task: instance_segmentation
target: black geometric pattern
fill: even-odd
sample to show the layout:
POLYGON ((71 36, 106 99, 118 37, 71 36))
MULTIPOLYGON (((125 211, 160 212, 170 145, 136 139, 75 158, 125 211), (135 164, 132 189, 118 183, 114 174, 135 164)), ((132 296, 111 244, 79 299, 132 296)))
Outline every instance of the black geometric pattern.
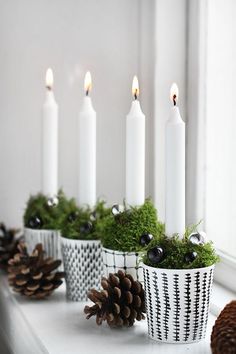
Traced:
POLYGON ((214 266, 200 269, 178 270, 159 269, 143 265, 144 275, 145 298, 146 304, 148 327, 148 333, 151 338, 160 341, 172 343, 190 343, 204 338, 207 324, 210 298, 213 278, 213 274, 214 266))
POLYGON ((199 333, 199 339, 201 339, 203 337, 205 325, 205 319, 204 321, 206 314, 207 311, 208 314, 208 307, 206 311, 207 298, 207 275, 206 271, 203 275, 203 278, 201 286, 202 295, 202 299, 200 315, 199 333))
POLYGON ((111 273, 115 273, 119 270, 123 270, 125 273, 129 273, 130 274, 136 279, 142 282, 143 282, 143 273, 142 268, 140 264, 140 257, 139 253, 132 252, 128 252, 116 251, 110 249, 102 248, 102 255, 104 267, 104 275, 107 276, 111 273))
POLYGON ((192 339, 194 342, 197 338, 199 325, 199 317, 200 311, 199 313, 200 299, 200 294, 201 290, 200 285, 200 273, 201 272, 197 271, 194 276, 194 294, 195 292, 194 300, 193 319, 193 335, 192 339))
POLYGON ((190 326, 191 308, 191 295, 190 288, 191 280, 191 276, 188 272, 185 276, 185 283, 184 287, 185 289, 184 293, 185 305, 185 312, 184 316, 185 320, 184 325, 184 341, 187 341, 189 337, 190 333, 190 326))
POLYGON ((167 275, 166 273, 162 273, 162 278, 163 296, 164 313, 163 316, 163 322, 164 336, 166 340, 168 339, 169 325, 170 314, 169 316, 170 309, 170 299, 168 293, 169 290, 168 285, 168 280, 167 275))
POLYGON ((62 238, 61 244, 65 275, 66 285, 67 299, 75 301, 87 301, 87 292, 92 288, 100 289, 100 284, 102 273, 103 268, 103 264, 101 254, 101 245, 100 241, 92 240, 85 241, 62 238))
POLYGON ((62 259, 61 250, 60 236, 60 232, 56 230, 37 230, 26 228, 24 230, 25 243, 26 242, 29 253, 32 253, 37 243, 42 243, 45 253, 46 256, 51 257, 55 259, 62 259))
POLYGON ((211 269, 210 274, 208 278, 207 292, 206 309, 207 309, 206 312, 205 316, 204 331, 206 331, 207 323, 208 322, 209 308, 211 293, 212 289, 213 277, 213 269, 211 269))
POLYGON ((161 318, 160 320, 161 314, 161 306, 159 292, 158 282, 158 278, 156 273, 154 273, 153 276, 153 280, 155 295, 155 303, 156 323, 156 328, 157 338, 160 340, 162 340, 161 325, 161 318))
POLYGON ((174 326, 173 332, 174 336, 173 340, 177 342, 181 341, 180 340, 180 324, 179 320, 181 307, 180 306, 180 299, 179 280, 179 276, 178 274, 174 274, 173 277, 173 282, 174 300, 173 298, 174 305, 174 309, 173 328, 174 326))
POLYGON ((150 282, 150 275, 147 269, 145 272, 144 270, 144 278, 146 290, 145 293, 145 302, 147 314, 148 322, 148 333, 150 337, 154 337, 154 309, 152 305, 151 287, 150 282))

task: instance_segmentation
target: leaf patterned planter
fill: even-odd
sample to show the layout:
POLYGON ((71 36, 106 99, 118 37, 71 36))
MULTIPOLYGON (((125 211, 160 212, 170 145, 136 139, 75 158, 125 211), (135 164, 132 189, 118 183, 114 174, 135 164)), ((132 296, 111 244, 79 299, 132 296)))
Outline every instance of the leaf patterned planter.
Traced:
POLYGON ((103 262, 104 268, 104 272, 105 276, 108 276, 110 272, 111 273, 115 273, 119 270, 123 270, 123 271, 132 275, 135 280, 143 281, 143 272, 142 267, 140 264, 140 258, 139 253, 132 252, 128 252, 116 251, 102 247, 102 251, 103 262))
POLYGON ((92 288, 100 289, 100 285, 102 273, 103 266, 101 254, 101 242, 97 240, 79 240, 69 239, 61 237, 62 254, 65 274, 67 298, 73 301, 87 301, 87 295, 88 291, 92 288))
POLYGON ((148 325, 148 333, 149 337, 155 340, 168 343, 186 343, 197 342, 205 337, 209 311, 209 305, 213 279, 214 265, 204 268, 182 270, 168 269, 160 269, 148 266, 143 264, 145 297, 148 325))

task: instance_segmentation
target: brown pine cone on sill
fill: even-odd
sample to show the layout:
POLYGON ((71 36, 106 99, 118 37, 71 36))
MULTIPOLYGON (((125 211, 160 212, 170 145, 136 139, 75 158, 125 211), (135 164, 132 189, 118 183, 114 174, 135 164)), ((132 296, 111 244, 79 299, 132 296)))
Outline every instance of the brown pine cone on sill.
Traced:
POLYGON ((103 321, 106 321, 110 327, 132 326, 137 319, 139 321, 146 318, 144 317, 145 309, 144 290, 140 281, 134 281, 132 276, 123 272, 119 269, 118 273, 110 274, 108 278, 102 277, 101 283, 103 290, 99 291, 91 289, 88 294, 88 298, 94 303, 93 307, 85 306, 84 311, 88 320, 91 316, 96 316, 96 324, 101 325, 103 321))
POLYGON ((9 284, 11 285, 14 291, 31 298, 41 299, 50 296, 54 290, 62 284, 62 279, 64 276, 64 272, 54 272, 61 264, 61 260, 54 260, 51 258, 44 258, 44 252, 41 244, 37 244, 31 256, 29 255, 25 244, 22 241, 18 246, 18 253, 13 258, 9 260, 8 275, 9 284))
POLYGON ((213 354, 236 354, 236 301, 232 301, 231 303, 227 304, 218 317, 213 328, 211 336, 211 348, 213 354))
POLYGON ((8 267, 8 262, 14 255, 14 254, 18 252, 17 246, 20 241, 22 240, 22 237, 16 237, 20 230, 19 229, 15 229, 13 228, 7 229, 4 223, 0 223, 0 269, 2 269, 6 272, 8 267))

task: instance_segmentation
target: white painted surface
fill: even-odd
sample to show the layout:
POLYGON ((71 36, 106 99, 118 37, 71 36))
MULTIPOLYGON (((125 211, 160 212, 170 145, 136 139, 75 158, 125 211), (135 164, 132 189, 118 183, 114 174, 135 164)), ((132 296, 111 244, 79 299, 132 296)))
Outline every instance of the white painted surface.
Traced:
MULTIPOLYGON (((34 343, 38 343, 40 351, 38 353, 42 353, 44 347, 51 354, 72 354, 76 353, 87 354, 101 354, 110 353, 119 354, 123 352, 130 354, 151 354, 155 353, 164 354, 181 354, 190 352, 194 354, 211 354, 209 342, 211 329, 215 319, 214 316, 210 315, 208 327, 208 331, 206 339, 198 343, 186 345, 161 344, 148 338, 146 321, 135 324, 132 328, 124 329, 111 329, 104 323, 101 327, 97 326, 94 319, 86 320, 83 310, 86 303, 81 303, 67 302, 65 299, 65 289, 61 286, 52 297, 45 301, 30 301, 18 295, 14 295, 19 310, 35 335, 34 343)), ((22 354, 17 348, 17 339, 22 340, 21 338, 15 338, 15 354, 22 354)), ((27 335, 27 326, 22 326, 23 338, 27 335)), ((33 354, 27 350, 24 354, 33 354)), ((9 299, 5 298, 7 307, 9 299)), ((32 334, 31 335, 31 342, 33 341, 32 334)), ((38 354, 35 350, 34 354, 38 354)), ((14 326, 10 328, 13 330, 14 326)))
POLYGON ((41 187, 41 106, 44 99, 44 77, 46 68, 50 65, 53 69, 55 82, 54 87, 56 98, 60 107, 59 128, 59 184, 69 196, 77 196, 78 191, 77 140, 77 116, 82 103, 84 74, 89 68, 93 77, 93 103, 97 113, 97 196, 106 196, 109 203, 122 202, 125 192, 125 117, 130 106, 130 83, 134 74, 138 75, 142 92, 140 97, 142 108, 146 115, 146 155, 145 185, 146 196, 154 196, 155 188, 155 202, 162 220, 164 220, 164 152, 164 127, 169 113, 169 88, 173 80, 177 82, 181 91, 180 103, 181 113, 185 116, 186 4, 186 0, 181 0, 176 3, 170 0, 135 0, 85 1, 68 0, 31 2, 27 0, 6 1, 0 0, 1 7, 0 18, 0 140, 0 216, 6 223, 18 226, 21 222, 23 209, 30 193, 37 193, 41 187), (155 132, 153 124, 155 116, 155 132))
POLYGON ((213 288, 211 301, 210 308, 211 313, 218 317, 220 313, 224 308, 226 305, 227 304, 234 300, 235 302, 236 292, 231 291, 221 285, 217 283, 214 283, 213 288))
POLYGON ((236 122, 235 117, 234 90, 236 75, 235 67, 236 53, 235 39, 236 29, 234 18, 236 11, 235 2, 230 0, 226 2, 222 0, 192 0, 189 4, 188 30, 188 91, 187 124, 187 219, 187 223, 195 223, 202 219, 202 226, 206 229, 208 238, 213 240, 218 248, 221 259, 220 263, 216 265, 215 276, 216 280, 231 290, 236 291, 236 285, 234 281, 236 265, 235 258, 236 253, 235 222, 236 191, 235 184, 236 172, 235 163, 231 162, 235 160, 236 142, 235 138, 236 122))
POLYGON ((207 85, 206 98, 207 102, 206 117, 206 209, 205 217, 206 221, 206 231, 208 235, 215 243, 218 248, 235 257, 236 255, 236 217, 236 165, 235 161, 236 141, 235 137, 236 127, 236 119, 235 94, 236 70, 235 66, 236 58, 236 47, 235 43, 236 29, 235 21, 236 11, 236 3, 232 0, 225 1, 221 0, 217 0, 213 2, 208 1, 208 27, 207 48, 208 52, 207 61, 207 74, 206 79, 207 85))
MULTIPOLYGON (((1 168, 0 179, 0 216, 8 225, 20 225, 25 202, 31 193, 38 192, 41 186, 41 109, 44 98, 44 78, 47 67, 52 66, 55 81, 54 90, 60 110, 59 125, 59 184, 69 196, 77 196, 77 123, 78 113, 82 103, 84 74, 89 68, 93 78, 93 103, 97 113, 97 195, 105 195, 110 203, 122 202, 125 192, 125 117, 130 107, 130 83, 135 73, 139 76, 142 90, 143 110, 148 114, 147 126, 147 149, 148 165, 152 170, 152 164, 149 160, 149 144, 153 148, 148 137, 152 131, 152 117, 149 113, 151 109, 150 102, 152 94, 151 89, 151 70, 146 66, 152 59, 152 23, 151 19, 153 0, 146 6, 144 1, 108 0, 73 0, 31 1, 27 0, 5 1, 1 0, 0 23, 0 164, 1 168), (142 45, 145 49, 144 56, 138 58, 142 45), (146 67, 140 76, 140 67, 146 67), (141 14, 141 6, 146 9, 141 14)), ((149 196, 150 186, 150 170, 147 168, 147 192, 149 196)))
POLYGON ((206 80, 206 60, 207 50, 206 46, 207 34, 207 11, 208 1, 204 0, 193 0, 188 2, 188 11, 187 15, 188 23, 187 54, 188 58, 187 65, 187 103, 186 111, 187 118, 186 123, 186 142, 187 146, 186 153, 186 163, 187 167, 186 176, 186 225, 195 224, 202 220, 202 226, 204 229, 205 221, 205 205, 206 153, 206 80))
MULTIPOLYGON (((236 144, 235 135, 236 127, 234 95, 236 76, 235 64, 236 58, 236 48, 235 43, 236 27, 235 23, 236 5, 234 0, 225 1, 219 0, 198 1, 192 0, 189 6, 188 88, 188 122, 187 126, 188 148, 188 155, 187 159, 188 169, 187 201, 188 205, 188 222, 197 222, 203 218, 205 229, 209 238, 213 240, 217 248, 229 255, 236 257, 236 239, 235 235, 236 223, 235 215, 236 211, 236 169, 235 158, 236 144)), ((223 271, 218 280, 223 279, 223 271)))

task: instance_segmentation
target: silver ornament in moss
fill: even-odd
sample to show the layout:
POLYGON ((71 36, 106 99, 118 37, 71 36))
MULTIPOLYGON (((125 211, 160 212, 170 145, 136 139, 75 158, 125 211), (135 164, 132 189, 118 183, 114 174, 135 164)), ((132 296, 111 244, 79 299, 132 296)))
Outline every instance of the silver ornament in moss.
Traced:
POLYGON ((83 234, 87 234, 91 232, 93 228, 93 227, 92 223, 89 221, 84 223, 80 226, 80 233, 83 234))
POLYGON ((197 252, 193 251, 194 252, 188 252, 185 256, 185 262, 187 263, 191 263, 196 259, 198 255, 197 252))
POLYGON ((43 224, 41 218, 38 216, 34 216, 29 219, 29 224, 28 226, 33 229, 39 229, 41 228, 43 224))
POLYGON ((90 221, 95 222, 97 220, 98 216, 96 211, 93 211, 90 215, 90 221))
POLYGON ((68 215, 67 220, 71 223, 72 223, 77 220, 79 213, 75 211, 76 212, 72 212, 68 215))
POLYGON ((113 215, 115 216, 120 214, 124 212, 124 206, 122 205, 116 204, 114 205, 113 205, 111 210, 113 215))
POLYGON ((153 237, 153 235, 147 232, 146 232, 142 234, 140 238, 140 243, 142 246, 146 246, 147 245, 152 241, 153 237))
POLYGON ((164 255, 164 251, 163 251, 162 247, 158 246, 156 246, 154 247, 147 252, 147 256, 150 262, 154 264, 156 264, 160 263, 163 259, 164 255))
POLYGON ((191 234, 190 234, 189 238, 189 242, 194 245, 203 245, 205 242, 205 233, 203 232, 195 232, 191 234))
POLYGON ((48 198, 47 203, 47 204, 50 208, 52 207, 56 207, 58 205, 59 201, 57 197, 55 196, 56 197, 52 197, 48 198))

